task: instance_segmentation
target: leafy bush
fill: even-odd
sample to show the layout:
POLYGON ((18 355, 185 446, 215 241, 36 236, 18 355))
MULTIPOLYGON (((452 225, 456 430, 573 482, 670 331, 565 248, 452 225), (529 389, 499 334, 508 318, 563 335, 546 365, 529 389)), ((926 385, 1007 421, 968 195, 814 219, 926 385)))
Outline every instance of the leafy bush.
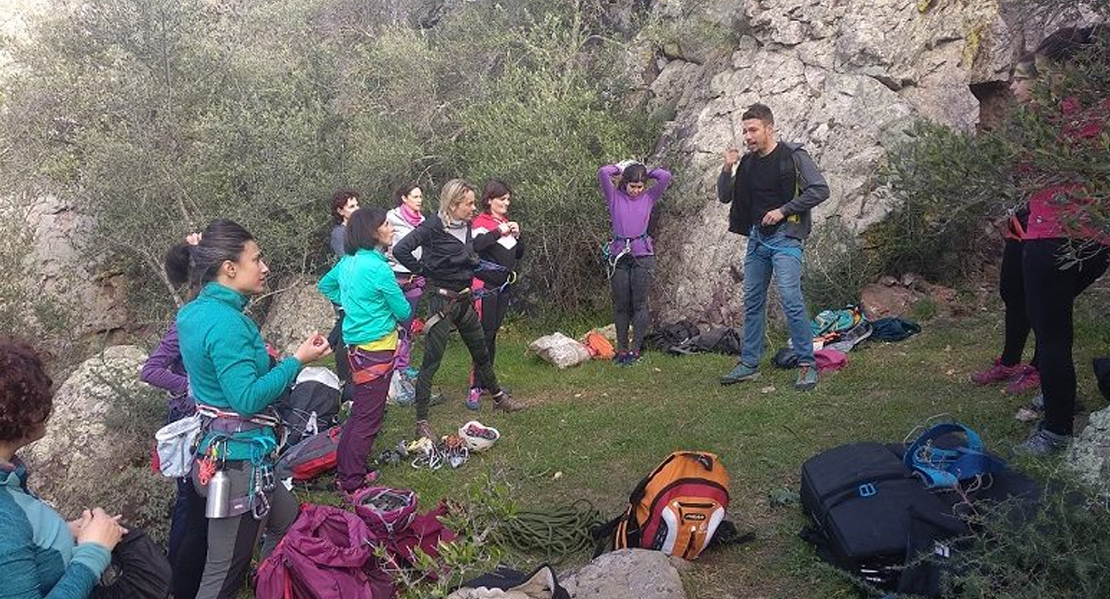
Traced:
POLYGON ((877 260, 881 271, 894 274, 914 272, 934 281, 953 282, 970 273, 965 269, 979 262, 971 258, 979 255, 985 245, 995 241, 995 236, 982 234, 985 221, 1002 215, 1017 202, 1009 175, 1014 150, 1002 137, 990 134, 976 135, 961 133, 940 125, 922 121, 909 130, 910 139, 889 151, 881 179, 896 199, 896 207, 885 220, 867 232, 866 237, 870 245, 877 248, 877 260))
POLYGON ((1103 498, 1096 497, 1057 473, 1049 477, 1049 491, 1040 506, 1025 520, 1012 517, 1014 506, 1006 502, 983 510, 976 519, 977 529, 970 550, 952 553, 955 559, 953 571, 958 573, 947 581, 945 596, 955 599, 1031 599, 1049 597, 1062 599, 1104 597, 1110 595, 1110 571, 1106 566, 1110 561, 1110 512, 1103 498))
POLYGON ((274 273, 320 272, 330 258, 324 244, 330 192, 339 186, 361 189, 369 203, 389 207, 391 191, 406 181, 418 181, 433 199, 446 179, 462 175, 480 185, 486 177, 503 178, 516 188, 520 218, 531 248, 522 278, 536 297, 570 311, 595 304, 593 254, 606 225, 592 174, 601 163, 647 153, 652 136, 650 122, 618 105, 623 85, 615 70, 620 43, 607 28, 606 3, 597 0, 562 3, 473 1, 441 14, 412 7, 413 26, 396 4, 370 6, 350 0, 239 4, 189 0, 99 0, 60 7, 35 24, 29 41, 15 46, 0 116, 0 193, 15 193, 39 187, 76 200, 97 222, 87 252, 112 258, 129 275, 128 290, 140 321, 157 319, 182 298, 163 276, 161 262, 165 249, 215 217, 232 217, 258 236, 274 273))
POLYGON ((839 219, 835 219, 815 229, 806 247, 805 268, 801 279, 811 313, 815 314, 822 310, 839 308, 851 304, 859 304, 861 290, 875 279, 879 273, 874 256, 865 251, 858 236, 854 235, 839 219))

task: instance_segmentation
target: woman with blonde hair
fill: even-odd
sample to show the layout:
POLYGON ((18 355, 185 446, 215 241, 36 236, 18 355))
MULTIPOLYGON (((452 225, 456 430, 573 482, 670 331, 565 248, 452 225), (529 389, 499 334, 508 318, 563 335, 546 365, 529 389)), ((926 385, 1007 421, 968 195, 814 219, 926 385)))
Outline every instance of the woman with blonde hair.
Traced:
POLYGON ((394 258, 413 273, 426 278, 425 293, 430 316, 425 324, 425 347, 423 363, 418 375, 416 387, 416 436, 437 439, 428 421, 432 379, 440 365, 452 325, 457 328, 470 353, 478 380, 491 394, 495 408, 509 412, 519 410, 521 406, 500 388, 489 356, 481 323, 472 301, 470 285, 480 259, 473 248, 472 220, 475 214, 475 188, 461 178, 446 182, 441 192, 438 214, 429 217, 393 247, 394 258), (421 252, 418 259, 414 254, 418 248, 421 252))

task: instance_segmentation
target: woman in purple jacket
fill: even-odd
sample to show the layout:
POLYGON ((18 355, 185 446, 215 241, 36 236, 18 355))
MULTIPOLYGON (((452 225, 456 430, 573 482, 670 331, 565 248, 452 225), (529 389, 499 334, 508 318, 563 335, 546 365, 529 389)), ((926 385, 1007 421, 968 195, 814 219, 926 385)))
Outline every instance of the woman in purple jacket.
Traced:
POLYGON ((647 232, 654 206, 671 183, 672 174, 661 168, 649 169, 636 161, 600 167, 598 174, 599 182, 611 216, 612 238, 605 247, 605 253, 610 265, 610 279, 617 339, 617 353, 614 360, 617 365, 631 366, 639 359, 648 323, 647 296, 653 278, 654 260, 653 239, 647 232), (634 331, 633 341, 629 343, 629 327, 631 323, 634 331), (652 179, 655 183, 649 188, 646 183, 652 179), (613 177, 619 177, 618 183, 614 186, 613 177))
MULTIPOLYGON (((196 596, 206 560, 207 548, 207 520, 204 512, 205 502, 196 492, 188 477, 177 479, 178 492, 172 515, 167 557, 172 565, 173 581, 173 596, 177 599, 191 599, 196 596)), ((167 424, 195 414, 195 402, 189 393, 189 383, 181 355, 176 324, 172 324, 142 367, 139 378, 144 382, 167 392, 169 399, 167 424)), ((188 264, 187 246, 177 245, 168 252, 166 258, 166 273, 180 272, 173 264, 188 264)), ((199 242, 199 234, 192 234, 186 240, 190 247, 199 242)), ((187 281, 173 279, 174 274, 170 274, 172 284, 179 286, 187 281)))

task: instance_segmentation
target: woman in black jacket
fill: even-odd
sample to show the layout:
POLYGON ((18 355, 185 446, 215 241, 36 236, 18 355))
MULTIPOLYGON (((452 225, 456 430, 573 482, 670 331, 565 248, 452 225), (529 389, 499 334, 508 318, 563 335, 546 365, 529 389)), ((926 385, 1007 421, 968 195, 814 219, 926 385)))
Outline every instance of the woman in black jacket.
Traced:
POLYGON ((438 440, 428 421, 429 404, 432 380, 440 365, 452 324, 457 328, 470 353, 478 379, 491 394, 496 408, 509 412, 522 408, 499 386, 487 348, 481 323, 472 301, 470 285, 475 271, 479 265, 479 258, 473 247, 471 224, 475 210, 475 189, 463 179, 453 179, 445 184, 440 195, 440 205, 438 213, 428 218, 393 247, 394 258, 412 272, 427 279, 425 295, 430 316, 425 324, 425 345, 423 361, 416 383, 416 436, 438 440), (418 260, 412 253, 421 248, 421 256, 418 260))

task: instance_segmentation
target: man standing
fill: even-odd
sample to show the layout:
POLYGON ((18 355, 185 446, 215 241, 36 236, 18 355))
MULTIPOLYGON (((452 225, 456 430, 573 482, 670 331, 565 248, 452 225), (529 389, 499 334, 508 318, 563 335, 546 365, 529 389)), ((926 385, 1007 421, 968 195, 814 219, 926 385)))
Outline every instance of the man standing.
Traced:
POLYGON ((724 165, 718 179, 718 199, 723 203, 730 203, 729 231, 749 237, 744 261, 743 278, 744 318, 742 355, 737 366, 720 380, 721 385, 756 379, 759 374, 758 366, 765 348, 766 296, 771 277, 775 275, 793 347, 798 359, 798 374, 795 387, 800 390, 814 389, 818 377, 812 345, 811 327, 801 286, 804 241, 811 229, 810 210, 829 197, 829 187, 810 155, 797 144, 777 142, 772 111, 764 104, 753 104, 742 116, 743 135, 748 151, 741 160, 738 149, 732 148, 725 153, 724 165))

